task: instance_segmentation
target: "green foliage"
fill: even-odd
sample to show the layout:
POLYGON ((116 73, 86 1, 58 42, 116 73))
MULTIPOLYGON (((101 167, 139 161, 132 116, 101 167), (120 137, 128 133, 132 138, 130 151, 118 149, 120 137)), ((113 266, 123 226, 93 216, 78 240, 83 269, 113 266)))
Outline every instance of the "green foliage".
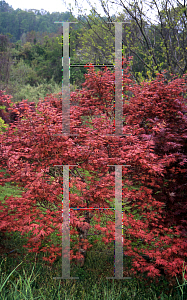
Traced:
MULTIPOLYGON (((91 62, 95 64, 109 64, 114 63, 114 26, 105 22, 109 20, 105 17, 100 18, 93 9, 88 17, 89 23, 84 16, 79 16, 77 20, 70 12, 49 14, 45 11, 30 10, 24 11, 20 9, 14 10, 6 3, 2 2, 0 9, 0 32, 5 35, 10 35, 10 41, 16 43, 14 47, 19 51, 18 60, 21 58, 37 73, 37 77, 46 78, 48 81, 54 74, 54 80, 59 84, 62 78, 61 69, 62 69, 61 62, 62 50, 56 38, 61 36, 62 28, 61 24, 54 24, 55 21, 78 21, 78 23, 70 26, 70 51, 71 63, 76 64, 85 64, 91 62), (44 42, 44 36, 49 40, 44 42), (56 39, 52 40, 53 36, 56 39)), ((124 24, 123 33, 124 56, 133 56, 133 63, 131 71, 138 82, 146 79, 155 78, 157 72, 166 69, 180 75, 185 72, 186 42, 183 38, 185 31, 181 34, 184 15, 187 9, 176 5, 176 7, 169 10, 169 16, 164 9, 161 13, 163 24, 161 33, 161 24, 154 25, 154 24, 149 25, 144 21, 138 26, 135 21, 128 15, 136 10, 133 6, 129 11, 129 13, 125 12, 112 16, 111 21, 130 21, 130 24, 124 24), (138 74, 141 74, 140 78, 138 74)), ((80 84, 84 82, 85 68, 80 68, 71 67, 70 83, 80 84)), ((34 80, 29 84, 34 85, 34 80)))
POLYGON ((48 80, 54 76, 54 78, 55 82, 60 83, 62 80, 62 67, 61 63, 62 59, 62 48, 58 42, 57 38, 52 38, 46 37, 45 42, 42 46, 37 44, 33 46, 33 51, 39 55, 37 58, 37 54, 31 64, 35 69, 38 75, 39 76, 47 79, 48 80))
POLYGON ((76 56, 78 58, 79 56, 79 63, 84 63, 82 59, 88 63, 97 64, 112 64, 114 61, 114 56, 113 54, 115 50, 114 43, 114 38, 106 29, 107 25, 104 25, 102 21, 98 19, 96 24, 95 21, 96 16, 93 13, 90 17, 91 22, 93 23, 92 28, 86 26, 86 31, 84 27, 79 35, 79 48, 78 52, 76 56))
POLYGON ((45 32, 49 33, 56 32, 57 29, 62 27, 61 24, 54 24, 55 21, 67 21, 74 20, 74 18, 70 12, 60 13, 56 12, 50 13, 45 12, 47 11, 31 10, 26 11, 19 9, 15 10, 6 3, 6 5, 4 1, 0 7, 0 31, 3 34, 7 34, 8 32, 12 35, 11 42, 15 42, 21 39, 21 36, 25 33, 33 31, 38 32, 45 32))
POLYGON ((37 84, 37 82, 41 81, 36 72, 33 68, 29 67, 29 65, 25 63, 23 59, 19 59, 21 60, 19 61, 12 66, 10 72, 10 82, 14 84, 16 88, 16 86, 21 86, 29 84, 32 86, 37 84))
MULTIPOLYGON (((0 117, 0 134, 1 134, 7 130, 9 126, 10 125, 5 124, 4 120, 0 117)), ((0 110, 2 107, 3 106, 0 106, 0 110)))
POLYGON ((37 75, 37 71, 26 63, 25 63, 23 59, 11 66, 10 75, 10 79, 9 84, 7 89, 6 89, 8 93, 12 95, 13 97, 14 102, 21 101, 19 100, 25 99, 29 99, 29 101, 37 101, 40 97, 43 98, 45 97, 47 93, 59 93, 62 89, 59 84, 56 83, 53 77, 55 76, 52 76, 47 82, 47 79, 40 77, 37 75))
POLYGON ((29 102, 35 101, 33 102, 37 103, 40 97, 41 98, 43 99, 47 94, 55 93, 54 94, 60 93, 62 90, 62 86, 55 83, 53 77, 48 83, 46 79, 43 80, 43 83, 39 84, 36 86, 32 86, 29 84, 23 85, 19 85, 17 86, 17 90, 13 98, 14 102, 18 102, 22 100, 23 99, 28 99, 29 102))

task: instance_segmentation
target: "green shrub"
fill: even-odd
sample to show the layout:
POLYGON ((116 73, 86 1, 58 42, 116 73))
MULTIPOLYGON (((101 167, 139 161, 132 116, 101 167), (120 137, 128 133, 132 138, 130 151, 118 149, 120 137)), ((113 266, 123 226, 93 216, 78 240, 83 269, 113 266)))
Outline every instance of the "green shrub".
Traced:
POLYGON ((22 85, 29 84, 32 86, 36 85, 39 80, 40 80, 37 75, 36 71, 33 69, 21 59, 20 60, 20 61, 11 66, 10 73, 10 81, 17 85, 22 85))
POLYGON ((14 102, 19 102, 23 100, 28 99, 29 102, 33 102, 38 103, 39 99, 40 98, 44 99, 42 98, 46 97, 46 94, 56 94, 62 91, 62 87, 54 82, 53 77, 48 83, 46 79, 43 80, 43 83, 39 84, 36 86, 32 86, 29 84, 24 85, 20 85, 19 87, 13 96, 14 102))
POLYGON ((7 123, 6 125, 4 121, 0 116, 0 134, 1 134, 7 130, 9 126, 7 123))

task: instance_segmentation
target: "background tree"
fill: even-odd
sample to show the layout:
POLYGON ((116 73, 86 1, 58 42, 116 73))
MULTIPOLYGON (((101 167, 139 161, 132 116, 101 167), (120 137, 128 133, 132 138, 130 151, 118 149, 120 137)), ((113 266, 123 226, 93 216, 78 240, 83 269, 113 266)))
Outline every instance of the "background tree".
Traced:
MULTIPOLYGON (((181 76, 186 73, 187 60, 187 38, 186 40, 187 33, 186 31, 187 17, 185 1, 182 5, 179 1, 174 1, 174 5, 167 1, 162 2, 162 7, 160 9, 157 1, 148 2, 150 8, 156 8, 158 18, 158 22, 155 26, 149 19, 143 11, 143 3, 133 2, 117 1, 112 3, 119 6, 123 9, 124 13, 120 13, 115 20, 126 21, 130 21, 129 29, 124 31, 128 39, 123 39, 123 43, 126 49, 137 59, 137 63, 142 63, 146 69, 148 79, 154 77, 155 79, 156 72, 163 72, 163 68, 165 68, 174 74, 181 76), (160 56, 159 52, 160 47, 162 55, 160 56)), ((109 21, 113 18, 111 18, 108 6, 109 1, 105 2, 99 1, 109 21)), ((108 30, 112 34, 114 33, 111 29, 115 25, 108 26, 108 30)), ((98 10, 93 7, 91 3, 89 3, 97 14, 99 16, 98 10)), ((90 19, 90 16, 85 16, 86 19, 90 19)), ((139 80, 139 76, 136 75, 136 80, 139 80)), ((90 26, 94 29, 93 22, 90 26)), ((101 18, 101 22, 103 22, 104 18, 101 18)), ((170 76, 168 72, 168 78, 170 76)))
POLYGON ((10 51, 10 44, 9 40, 7 36, 1 34, 0 37, 0 74, 0 88, 3 89, 7 86, 9 80, 10 72, 10 68, 13 63, 11 58, 10 51))
MULTIPOLYGON (((158 23, 153 25, 144 14, 141 6, 133 4, 122 7, 123 11, 119 14, 110 16, 109 11, 103 2, 103 8, 107 17, 101 17, 94 8, 88 16, 79 15, 77 19, 73 16, 71 12, 50 14, 44 11, 30 10, 26 11, 18 10, 0 11, 0 18, 2 21, 0 25, 0 29, 3 35, 13 34, 10 38, 10 42, 14 43, 11 47, 11 59, 16 59, 15 68, 20 58, 33 69, 33 75, 30 81, 31 87, 40 85, 43 79, 48 82, 54 78, 56 84, 61 85, 61 58, 62 54, 61 43, 62 28, 61 24, 54 24, 54 21, 78 21, 78 23, 70 26, 70 50, 71 64, 88 64, 91 62, 101 64, 114 64, 114 24, 106 22, 109 21, 125 21, 129 23, 123 24, 123 48, 125 57, 133 56, 133 60, 131 66, 131 72, 136 82, 140 82, 154 78, 157 71, 163 72, 164 68, 170 71, 164 75, 170 78, 169 72, 180 75, 185 72, 186 50, 185 12, 181 5, 177 4, 170 9, 168 4, 158 9, 158 23), (46 25, 42 27, 40 22, 44 22, 46 25), (54 43, 54 49, 51 48, 54 43)), ((80 89, 84 79, 84 74, 88 71, 83 67, 71 67, 70 74, 70 84, 75 83, 80 89)), ((13 86, 9 89, 9 93, 15 93, 13 86)), ((9 82, 5 84, 8 89, 9 82)), ((157 3, 153 3, 156 8, 157 3)))

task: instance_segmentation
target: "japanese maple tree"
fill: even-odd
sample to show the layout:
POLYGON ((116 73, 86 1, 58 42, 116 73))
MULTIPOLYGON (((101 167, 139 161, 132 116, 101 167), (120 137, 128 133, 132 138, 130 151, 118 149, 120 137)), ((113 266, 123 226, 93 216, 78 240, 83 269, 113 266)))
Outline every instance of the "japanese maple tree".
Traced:
MULTIPOLYGON (((97 73, 91 67, 81 90, 71 93, 71 103, 76 104, 70 107, 71 132, 78 136, 60 136, 54 135, 62 133, 62 98, 54 95, 48 95, 44 100, 39 102, 35 111, 31 110, 27 101, 21 101, 24 106, 24 117, 13 123, 5 133, 0 136, 1 144, 0 162, 10 177, 5 177, 1 171, 1 184, 10 181, 16 182, 19 186, 25 188, 22 197, 5 197, 5 203, 0 205, 1 230, 12 231, 18 231, 24 234, 29 232, 30 236, 26 247, 33 252, 47 252, 45 259, 52 263, 61 255, 61 239, 57 245, 50 245, 50 236, 54 232, 61 237, 62 223, 62 187, 63 177, 62 168, 58 170, 58 176, 54 177, 57 171, 53 165, 77 165, 70 168, 71 179, 70 186, 76 188, 81 194, 70 193, 70 199, 71 207, 77 208, 110 207, 110 202, 114 203, 115 193, 115 172, 109 165, 124 165, 122 169, 123 181, 123 195, 124 211, 123 218, 124 233, 123 240, 124 254, 134 257, 132 270, 135 274, 139 271, 148 272, 148 276, 159 277, 162 268, 169 277, 181 273, 182 267, 187 255, 186 228, 187 205, 185 200, 186 186, 186 151, 187 125, 185 100, 182 94, 186 91, 185 84, 185 77, 165 82, 163 75, 159 74, 155 80, 137 85, 131 78, 129 71, 129 62, 124 59, 123 88, 124 101, 123 106, 124 121, 123 126, 123 136, 106 136, 114 132, 114 92, 115 74, 106 69, 97 73), (86 176, 82 169, 88 171, 90 175, 86 176), (131 185, 140 187, 132 190, 131 185), (133 95, 128 98, 128 92, 133 95), (124 210, 128 205, 129 210, 124 210)), ((79 245, 70 251, 71 259, 83 257, 87 249, 92 246, 88 241, 87 235, 89 231, 91 219, 98 221, 94 228, 102 231, 104 244, 108 244, 115 239, 115 223, 111 221, 103 228, 99 225, 102 212, 98 211, 83 211, 71 210, 70 216, 71 234, 79 234, 79 245), (78 248, 77 253, 73 252, 78 248)), ((106 210, 105 214, 112 215, 111 210, 106 210)))

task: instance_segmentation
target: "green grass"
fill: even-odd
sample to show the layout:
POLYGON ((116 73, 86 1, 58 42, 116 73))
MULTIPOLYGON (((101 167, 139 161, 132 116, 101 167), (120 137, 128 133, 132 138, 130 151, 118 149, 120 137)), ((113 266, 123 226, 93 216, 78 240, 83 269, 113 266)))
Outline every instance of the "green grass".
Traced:
MULTIPOLYGON (((72 277, 79 277, 79 280, 56 280, 52 277, 61 277, 62 260, 58 259, 50 268, 42 259, 45 253, 36 254, 28 252, 23 246, 26 242, 26 236, 24 237, 18 232, 6 233, 2 240, 0 264, 1 272, 0 295, 0 299, 54 299, 108 299, 175 299, 187 299, 187 290, 184 282, 181 279, 178 285, 183 283, 183 286, 177 288, 177 281, 172 280, 169 282, 162 276, 157 285, 154 280, 151 281, 144 273, 142 278, 139 273, 136 277, 130 273, 131 261, 131 257, 124 257, 123 268, 125 277, 132 277, 131 279, 115 280, 111 279, 107 280, 106 277, 114 277, 114 244, 106 246, 101 240, 103 236, 89 236, 89 242, 93 242, 97 238, 98 242, 88 251, 84 267, 80 267, 73 261, 71 262, 70 273, 72 277)), ((22 190, 17 188, 13 183, 7 183, 4 187, 0 186, 0 201, 3 201, 5 196, 21 196, 22 190)), ((53 235, 52 243, 57 242, 56 236, 53 235)), ((102 222, 105 225, 105 219, 103 215, 102 222)), ((71 242, 71 247, 75 243, 71 242)), ((75 189, 70 192, 75 192, 75 189)))

